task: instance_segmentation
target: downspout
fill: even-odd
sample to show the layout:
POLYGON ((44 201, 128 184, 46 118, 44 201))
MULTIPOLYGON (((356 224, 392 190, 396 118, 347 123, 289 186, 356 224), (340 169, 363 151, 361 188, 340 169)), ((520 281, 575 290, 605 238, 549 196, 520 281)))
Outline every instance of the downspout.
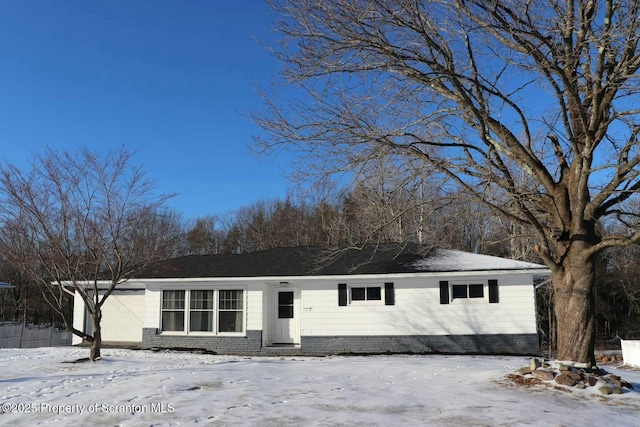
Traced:
POLYGON ((551 283, 552 280, 551 277, 550 277, 545 280, 535 285, 534 286, 535 290, 539 289, 541 287, 550 283, 551 283))

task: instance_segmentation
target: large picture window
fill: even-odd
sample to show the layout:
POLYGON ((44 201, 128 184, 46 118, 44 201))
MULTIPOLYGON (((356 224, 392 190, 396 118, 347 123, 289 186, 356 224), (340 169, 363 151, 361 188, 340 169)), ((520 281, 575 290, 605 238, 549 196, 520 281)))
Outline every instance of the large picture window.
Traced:
POLYGON ((204 333, 244 333, 244 291, 240 289, 190 289, 188 290, 163 290, 161 308, 161 330, 165 332, 204 333))

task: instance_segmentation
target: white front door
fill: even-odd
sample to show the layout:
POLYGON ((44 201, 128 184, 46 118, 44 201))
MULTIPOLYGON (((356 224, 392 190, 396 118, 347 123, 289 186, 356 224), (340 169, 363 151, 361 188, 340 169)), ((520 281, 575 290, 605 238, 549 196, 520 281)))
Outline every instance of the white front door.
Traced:
POLYGON ((298 330, 299 321, 297 318, 299 314, 297 292, 290 288, 277 288, 275 291, 275 319, 273 344, 295 344, 299 343, 299 328, 298 330))

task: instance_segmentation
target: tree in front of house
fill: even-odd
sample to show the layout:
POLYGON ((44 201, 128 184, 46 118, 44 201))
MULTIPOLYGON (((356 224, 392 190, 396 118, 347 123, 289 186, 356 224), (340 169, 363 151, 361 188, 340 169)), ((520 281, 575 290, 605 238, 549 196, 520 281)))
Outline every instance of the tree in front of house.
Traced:
POLYGON ((1 229, 0 248, 7 263, 21 272, 25 279, 37 284, 44 299, 63 318, 67 328, 90 343, 90 359, 100 359, 102 307, 118 285, 124 282, 139 267, 152 260, 166 257, 164 250, 176 236, 171 230, 179 231, 179 227, 171 225, 171 216, 160 215, 162 205, 168 196, 155 194, 153 182, 147 178, 141 169, 132 165, 132 154, 123 148, 100 155, 85 148, 77 151, 56 152, 49 149, 33 157, 29 171, 8 163, 0 165, 0 219, 1 229), (81 298, 92 321, 91 335, 73 328, 71 314, 68 309, 68 298, 74 294, 81 298))
POLYGON ((385 156, 403 166, 423 162, 426 169, 437 171, 465 194, 470 195, 512 224, 534 231, 541 259, 552 271, 559 359, 595 364, 595 257, 607 248, 634 245, 640 241, 639 211, 634 208, 640 186, 640 111, 637 100, 640 89, 640 0, 567 1, 465 0, 439 1, 405 0, 271 0, 270 4, 283 18, 277 25, 282 43, 273 50, 285 66, 283 78, 298 90, 285 102, 266 98, 268 111, 255 117, 267 134, 255 141, 264 148, 287 147, 303 155, 298 164, 305 173, 319 175, 356 170, 385 156))

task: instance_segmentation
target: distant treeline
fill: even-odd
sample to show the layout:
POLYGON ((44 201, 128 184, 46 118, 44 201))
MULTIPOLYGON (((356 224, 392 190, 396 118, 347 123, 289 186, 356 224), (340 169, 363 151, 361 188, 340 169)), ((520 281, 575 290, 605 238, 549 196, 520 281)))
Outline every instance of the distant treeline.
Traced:
MULTIPOLYGON (((142 241, 135 248, 148 248, 160 259, 196 254, 221 254, 244 253, 276 247, 303 246, 333 247, 358 246, 367 243, 416 242, 435 247, 456 249, 540 263, 535 251, 536 242, 533 234, 519 225, 507 222, 494 215, 462 193, 450 194, 431 188, 429 192, 392 191, 360 184, 350 191, 317 200, 311 197, 293 194, 283 198, 259 201, 223 216, 214 215, 184 220, 179 212, 164 211, 149 220, 148 228, 140 230, 138 238, 142 241), (167 245, 167 234, 173 237, 167 245)), ((599 257, 597 296, 597 330, 599 335, 624 336, 640 329, 640 249, 636 247, 612 248, 599 257)), ((0 274, 17 286, 13 289, 0 291, 0 320, 24 320, 28 323, 59 323, 55 314, 44 301, 35 286, 22 279, 19 270, 0 258, 0 274)), ((553 344, 553 302, 551 286, 538 289, 538 314, 543 345, 553 344)))

